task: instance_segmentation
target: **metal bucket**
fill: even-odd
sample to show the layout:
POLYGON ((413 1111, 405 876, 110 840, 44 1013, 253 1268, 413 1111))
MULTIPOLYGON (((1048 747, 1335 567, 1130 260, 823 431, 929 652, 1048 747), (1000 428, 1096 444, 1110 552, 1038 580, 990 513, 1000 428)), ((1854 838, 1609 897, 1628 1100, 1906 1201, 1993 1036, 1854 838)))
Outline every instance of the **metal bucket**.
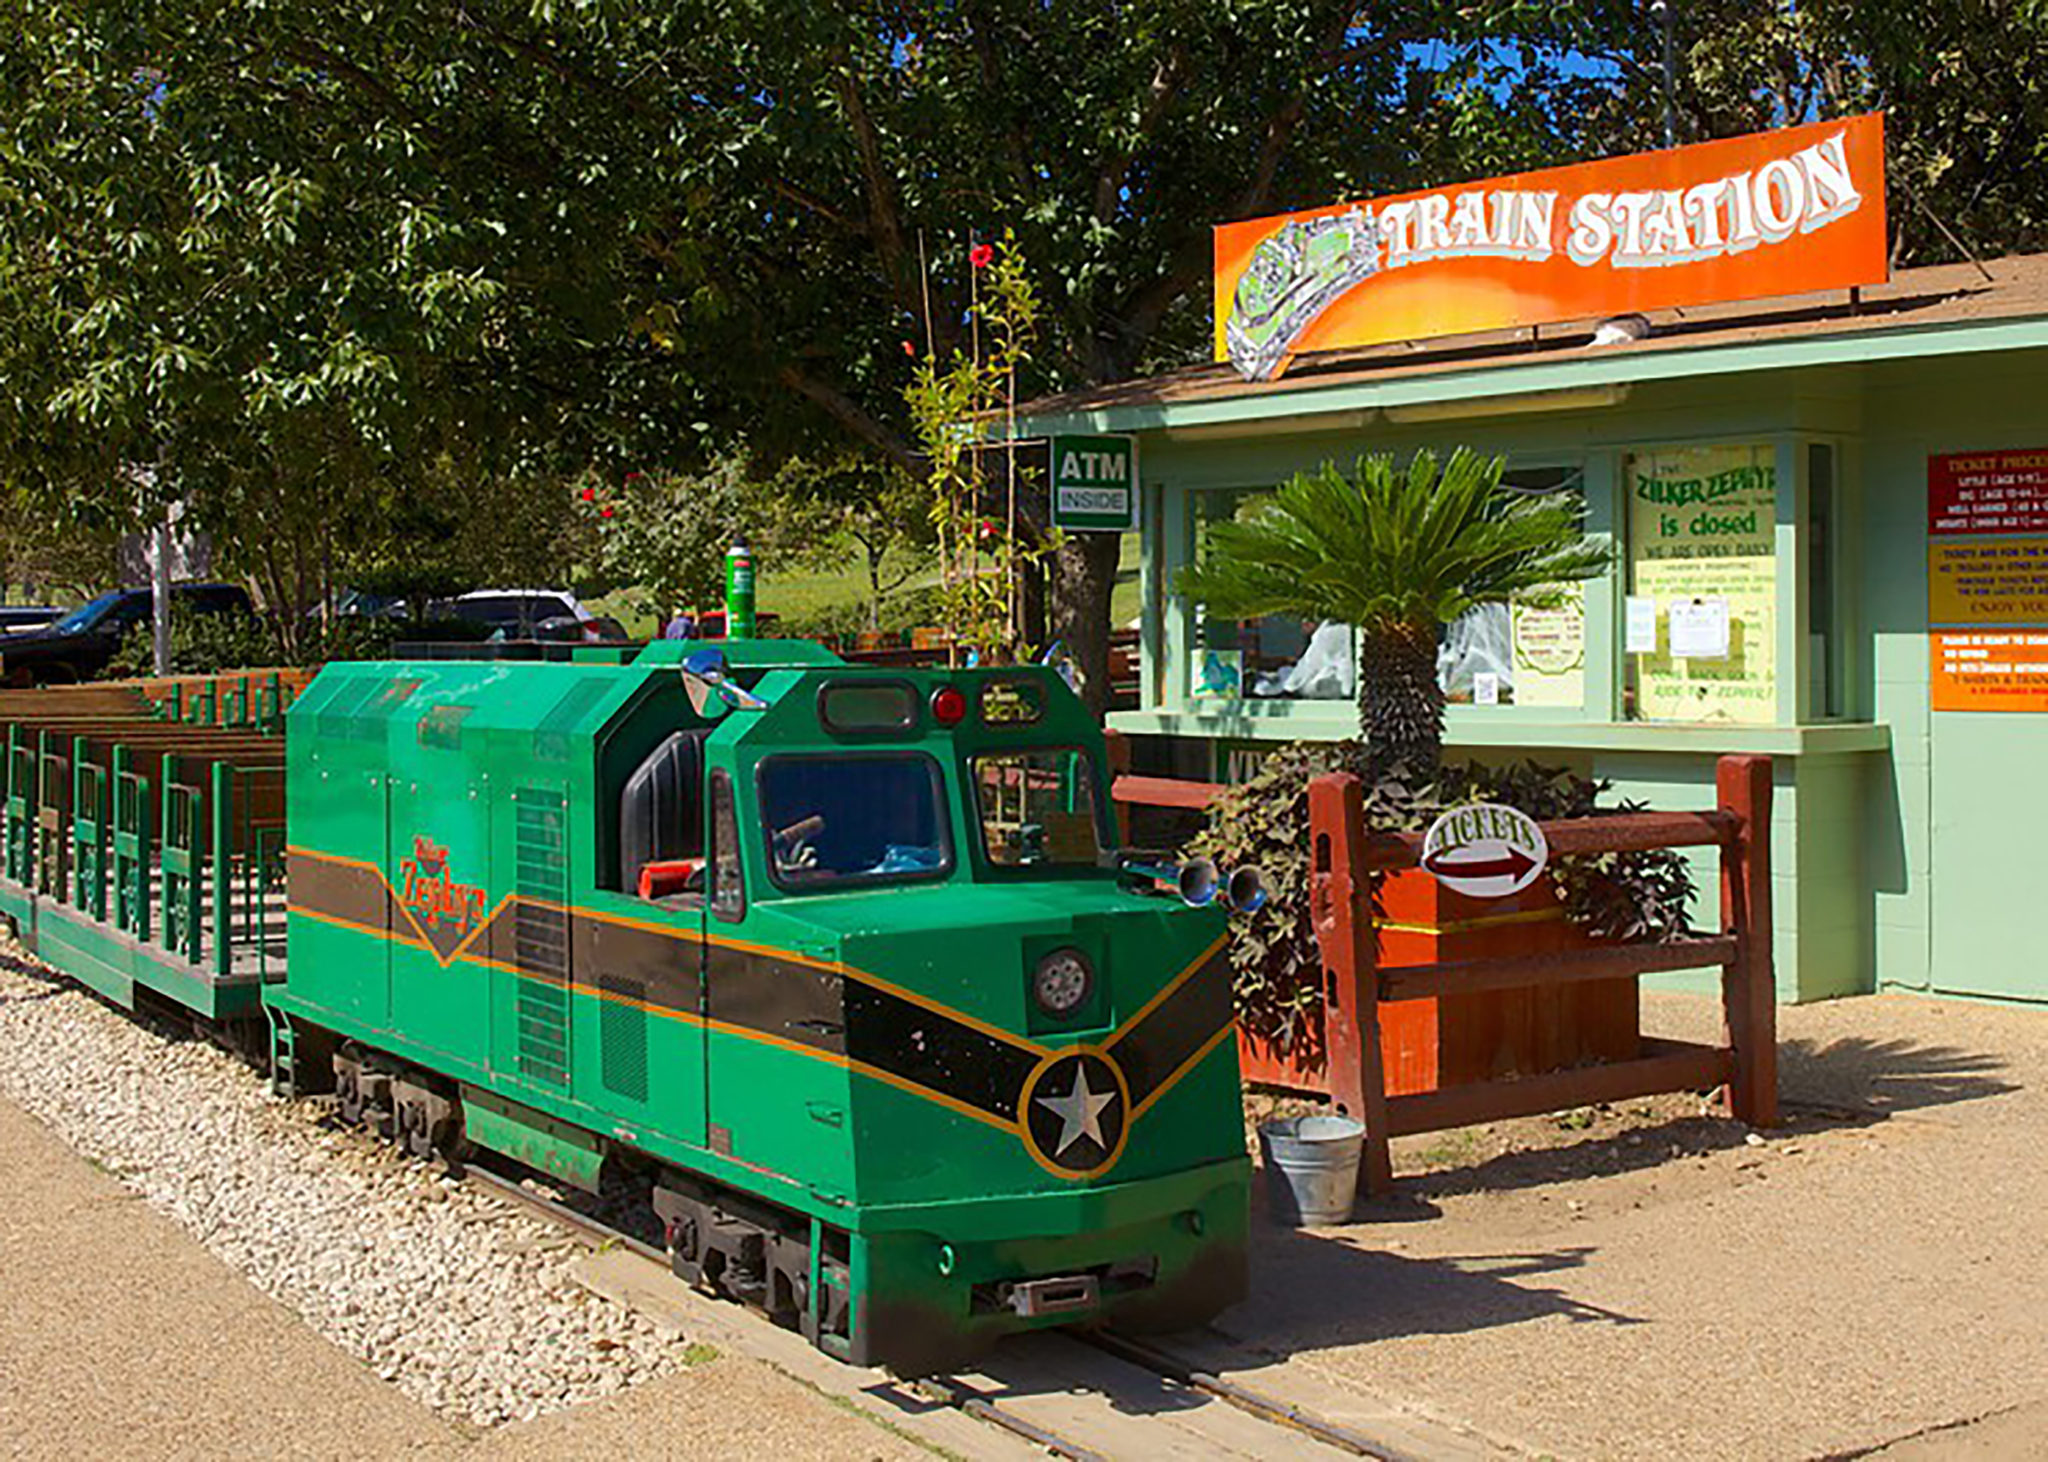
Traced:
POLYGON ((1259 1132, 1272 1214, 1274 1220, 1294 1227, 1343 1223, 1351 1217, 1365 1129, 1361 1123, 1343 1116, 1315 1115, 1262 1123, 1259 1132))

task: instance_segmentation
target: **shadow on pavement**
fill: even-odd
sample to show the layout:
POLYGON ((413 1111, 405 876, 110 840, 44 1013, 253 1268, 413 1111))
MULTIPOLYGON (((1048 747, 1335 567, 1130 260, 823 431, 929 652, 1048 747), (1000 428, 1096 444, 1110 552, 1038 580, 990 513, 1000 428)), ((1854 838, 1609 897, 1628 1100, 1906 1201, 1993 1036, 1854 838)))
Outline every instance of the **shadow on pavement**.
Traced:
MULTIPOLYGON (((1857 1037, 1820 1043, 1796 1039, 1779 1045, 1784 1126, 1801 1132, 1865 1126, 1882 1121, 1890 1114, 1994 1097, 2020 1090, 2023 1083, 2003 1077, 2009 1065, 1998 1055, 1900 1040, 1857 1037)), ((1431 1199, 1475 1193, 1527 1190, 1554 1183, 1654 1169, 1676 1159, 1743 1147, 1749 1134, 1743 1125, 1715 1115, 1698 1115, 1504 1153, 1473 1163, 1411 1173, 1398 1182, 1396 1196, 1360 1206, 1359 1220, 1385 1222, 1437 1216, 1431 1199)))
POLYGON ((1586 1247, 1419 1258, 1334 1238, 1270 1227, 1257 1215, 1251 1297, 1216 1321, 1216 1330, 1259 1351, 1283 1355, 1302 1349, 1357 1345, 1410 1336, 1467 1333, 1558 1315, 1576 1323, 1624 1326, 1646 1323, 1640 1318, 1589 1305, 1542 1281, 1582 1268, 1596 1250, 1586 1247))
POLYGON ((1870 1121, 1895 1111, 1910 1111, 2007 1094, 2022 1089, 2024 1083, 2000 1074, 2010 1071, 2007 1061, 1993 1054, 1947 1046, 1920 1045, 1903 1039, 1851 1037, 1823 1042, 1795 1040, 1780 1042, 1781 1091, 1785 1102, 1795 1108, 1870 1121))

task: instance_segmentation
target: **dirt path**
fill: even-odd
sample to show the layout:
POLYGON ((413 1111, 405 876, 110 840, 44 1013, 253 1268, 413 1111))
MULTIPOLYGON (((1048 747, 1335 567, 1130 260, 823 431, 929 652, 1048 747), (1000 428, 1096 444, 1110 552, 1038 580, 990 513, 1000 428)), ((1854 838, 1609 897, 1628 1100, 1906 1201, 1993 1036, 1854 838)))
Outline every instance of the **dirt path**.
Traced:
MULTIPOLYGON (((2048 1267, 2040 1262, 2048 1200, 2048 1014, 1889 995, 1781 1011, 1787 1126, 1753 1142, 1731 1124, 1700 1118, 1697 1100, 1670 1099, 1407 1141, 1396 1147, 1403 1192, 1345 1229, 1276 1238, 1259 1249, 1254 1300, 1225 1318, 1229 1333, 1538 1452, 1597 1457, 1809 1456, 1858 1451, 1976 1419, 2001 1446, 2025 1428, 1996 1420, 2048 1404, 2048 1267)), ((1708 1001, 1660 995, 1647 1001, 1646 1024, 1665 1035, 1710 1036, 1715 1013, 1708 1001)))

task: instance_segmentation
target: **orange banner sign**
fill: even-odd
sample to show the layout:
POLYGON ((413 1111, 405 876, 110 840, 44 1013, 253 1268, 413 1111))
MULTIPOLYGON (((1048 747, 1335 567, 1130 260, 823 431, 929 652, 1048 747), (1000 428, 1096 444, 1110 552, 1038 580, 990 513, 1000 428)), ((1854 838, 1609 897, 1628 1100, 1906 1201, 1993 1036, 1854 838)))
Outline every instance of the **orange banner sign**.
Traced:
POLYGON ((1214 230, 1215 353, 1249 379, 1273 379, 1297 353, 1882 282, 1887 276, 1882 115, 1875 114, 1220 226, 1214 230))
POLYGON ((1931 706, 1934 711, 2048 711, 2048 633, 2028 630, 1932 632, 1931 706))

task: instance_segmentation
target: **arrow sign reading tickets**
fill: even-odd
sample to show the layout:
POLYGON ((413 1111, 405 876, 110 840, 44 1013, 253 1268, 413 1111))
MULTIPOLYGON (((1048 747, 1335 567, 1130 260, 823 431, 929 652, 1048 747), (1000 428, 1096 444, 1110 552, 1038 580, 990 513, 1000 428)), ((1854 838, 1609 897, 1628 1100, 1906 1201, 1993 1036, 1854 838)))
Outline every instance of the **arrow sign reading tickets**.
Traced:
POLYGON ((1529 886, 1547 865, 1549 849, 1540 824, 1519 810, 1498 804, 1476 803, 1444 813, 1431 825, 1425 837, 1421 866, 1451 890, 1476 898, 1503 898, 1529 886))

